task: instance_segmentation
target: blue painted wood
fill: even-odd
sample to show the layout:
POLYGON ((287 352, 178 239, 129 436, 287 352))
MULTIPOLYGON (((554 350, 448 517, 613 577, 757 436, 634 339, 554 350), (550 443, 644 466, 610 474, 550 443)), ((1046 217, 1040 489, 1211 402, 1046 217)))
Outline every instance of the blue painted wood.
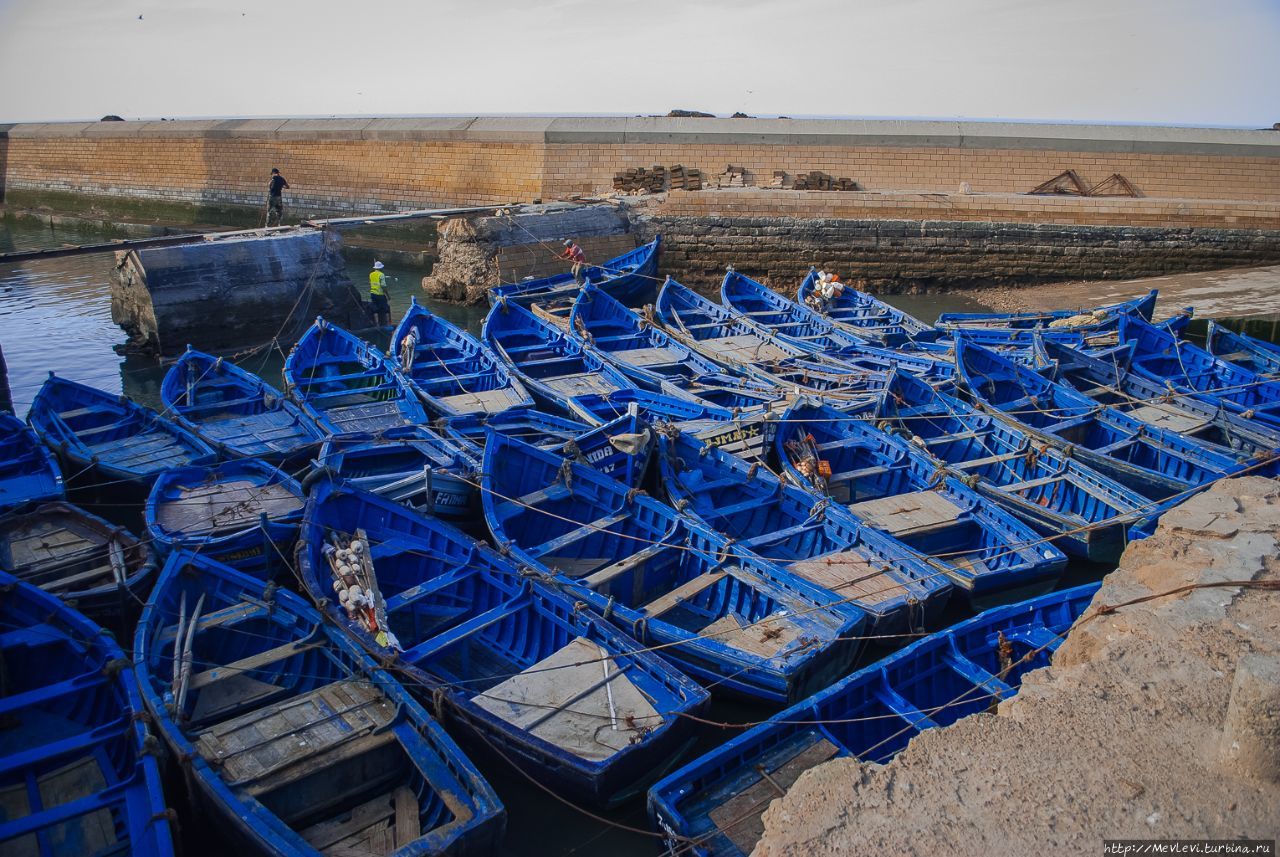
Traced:
POLYGON ((957 370, 967 394, 991 412, 1008 417, 1043 441, 1069 451, 1071 455, 1159 504, 1172 499, 1184 499, 1189 493, 1219 478, 1239 472, 1247 466, 1246 461, 1173 432, 1158 429, 1126 413, 1101 405, 1070 387, 1053 381, 962 338, 957 339, 957 370))
POLYGON ((935 328, 875 297, 846 284, 840 294, 827 300, 814 293, 819 271, 811 266, 810 272, 797 289, 797 302, 848 328, 859 337, 890 347, 900 346, 909 342, 927 342, 936 339, 939 333, 935 328))
POLYGON ((375 433, 363 433, 330 438, 323 446, 312 473, 328 472, 356 487, 379 494, 409 507, 452 519, 472 519, 478 508, 477 485, 481 450, 468 440, 443 436, 425 427, 402 426, 375 433))
MULTIPOLYGON (((626 253, 585 270, 583 276, 622 303, 632 305, 654 290, 661 244, 660 236, 652 241, 626 253)), ((533 303, 549 303, 559 300, 572 301, 579 287, 570 272, 545 278, 517 283, 504 284, 489 290, 488 299, 491 306, 503 301, 527 306, 533 303)))
POLYGON ((198 435, 223 455, 229 457, 254 457, 280 462, 314 454, 323 433, 311 418, 296 404, 256 375, 222 358, 217 358, 190 347, 167 372, 161 384, 161 400, 165 409, 180 424, 198 435))
POLYGON ((1218 358, 1263 375, 1274 376, 1280 374, 1280 345, 1262 340, 1242 333, 1236 333, 1210 319, 1206 336, 1206 350, 1218 358))
POLYGON ((1138 374, 1182 392, 1191 393, 1210 402, 1219 403, 1228 410, 1273 427, 1280 427, 1280 381, 1221 359, 1188 341, 1178 339, 1170 332, 1131 316, 1121 318, 1119 329, 1121 340, 1134 346, 1131 367, 1138 374))
POLYGON ((413 296, 410 306, 391 337, 390 358, 399 368, 429 411, 437 415, 452 416, 471 413, 491 413, 514 407, 532 407, 532 397, 493 351, 470 334, 418 304, 413 296))
POLYGON ((713 531, 661 503, 563 457, 491 431, 485 450, 484 512, 499 549, 524 564, 553 576, 557 583, 646 645, 663 646, 660 653, 687 673, 712 684, 715 689, 776 701, 799 698, 843 672, 859 650, 867 614, 835 596, 732 544, 713 531), (782 637, 778 642, 757 623, 781 623, 782 637), (719 621, 713 634, 703 632, 719 621))
POLYGON ((420 837, 398 845, 406 854, 488 852, 500 838, 506 814, 495 793, 459 748, 395 678, 298 596, 195 554, 176 550, 169 558, 144 612, 134 641, 134 664, 144 701, 169 751, 181 761, 196 800, 240 847, 271 854, 312 855, 317 852, 305 836, 320 837, 323 823, 344 821, 354 809, 375 800, 384 809, 396 788, 407 788, 417 802, 420 837), (174 693, 175 639, 183 612, 191 629, 196 606, 187 695, 174 693), (330 718, 314 718, 281 734, 280 710, 296 706, 305 719, 307 707, 330 711, 330 718), (265 719, 271 722, 260 734, 242 731, 265 719), (214 747, 233 748, 243 748, 210 760, 214 747), (339 705, 327 692, 353 700, 339 705))
POLYGON ((933 566, 897 540, 866 526, 840 507, 785 484, 768 470, 707 446, 687 434, 661 434, 659 457, 663 485, 669 502, 738 544, 866 611, 870 618, 869 635, 899 634, 926 626, 938 618, 954 590, 944 565, 933 566))
POLYGON ((411 387, 392 362, 370 344, 323 318, 318 318, 286 356, 284 371, 287 391, 327 434, 339 434, 379 431, 403 425, 424 424, 428 418, 411 387))
POLYGON ((779 793, 772 783, 787 788, 802 771, 830 757, 846 757, 885 764, 924 729, 948 725, 1015 695, 1026 672, 1046 666, 1071 626, 1086 609, 1099 588, 1092 584, 997 608, 925 638, 849 676, 691 762, 656 784, 649 792, 649 814, 659 829, 673 835, 672 848, 686 848, 674 835, 699 840, 688 852, 703 857, 736 857, 750 853, 759 835, 759 816, 779 793))
MULTIPOLYGON (((906 438, 978 492, 1050 539, 1054 545, 1068 554, 1098 562, 1116 562, 1130 534, 1141 538, 1154 527, 1156 516, 1146 498, 1052 447, 1037 442, 1031 435, 1012 424, 979 412, 959 398, 937 391, 907 374, 894 375, 874 415, 880 427, 906 438)), ((815 435, 832 431, 828 426, 798 427, 815 435)))
POLYGON ((169 857, 174 851, 157 760, 147 745, 149 737, 137 681, 121 649, 106 631, 51 595, 0 570, 0 659, 5 665, 5 687, 0 702, 0 766, 5 784, 25 784, 25 789, 7 799, 5 815, 0 821, 0 852, 56 857, 85 854, 129 853, 169 857))
POLYGON ((1152 289, 1148 294, 1128 301, 1086 309, 1059 310, 1015 313, 945 313, 940 315, 936 323, 938 327, 947 329, 976 327, 1021 328, 1025 329, 1048 328, 1053 322, 1067 319, 1077 315, 1089 314, 1095 316, 1095 321, 1086 324, 1057 329, 1080 331, 1114 330, 1121 316, 1136 314, 1147 320, 1151 319, 1158 295, 1158 290, 1152 289))
POLYGON ((29 422, 44 443, 63 457, 72 486, 116 482, 147 489, 162 471, 172 467, 211 463, 216 457, 215 451, 192 432, 129 400, 51 374, 34 398, 28 417, 29 422))
POLYGON ((693 722, 681 715, 701 711, 709 697, 706 691, 667 663, 568 597, 520 573, 515 564, 447 524, 394 505, 374 495, 325 482, 314 490, 308 502, 299 571, 311 597, 324 600, 329 616, 379 658, 395 653, 413 692, 428 701, 443 694, 445 721, 452 732, 480 746, 493 744, 543 784, 571 799, 608 807, 636 794, 674 764, 693 739, 693 722), (607 666, 615 675, 620 669, 662 717, 620 725, 623 748, 598 755, 588 745, 580 755, 477 705, 486 696, 509 699, 496 689, 506 679, 531 669, 577 638, 588 640, 599 651, 601 661, 590 674, 593 684, 607 666), (399 647, 381 646, 372 634, 352 621, 333 597, 333 575, 322 550, 336 532, 346 540, 357 527, 366 534, 389 624, 399 647), (501 617, 468 633, 474 619, 500 609, 501 617))
POLYGON ((803 399, 785 413, 774 443, 787 478, 811 492, 848 507, 866 526, 892 528, 893 536, 919 557, 931 557, 929 564, 947 574, 969 601, 986 602, 1038 594, 1055 584, 1066 564, 1065 553, 943 468, 942 464, 914 446, 877 429, 869 420, 803 399), (897 515, 884 508, 895 497, 903 496, 897 515), (917 517, 912 508, 934 504, 917 517), (831 475, 822 469, 824 461, 831 475))
POLYGON ((261 579, 283 580, 292 576, 293 553, 304 502, 302 485, 278 467, 255 459, 240 459, 216 465, 175 468, 164 472, 156 481, 144 507, 147 533, 162 558, 174 549, 187 549, 261 579))
POLYGON ((21 421, 11 414, 0 412, 0 512, 11 511, 32 503, 60 499, 64 494, 62 475, 53 455, 34 432, 21 421))

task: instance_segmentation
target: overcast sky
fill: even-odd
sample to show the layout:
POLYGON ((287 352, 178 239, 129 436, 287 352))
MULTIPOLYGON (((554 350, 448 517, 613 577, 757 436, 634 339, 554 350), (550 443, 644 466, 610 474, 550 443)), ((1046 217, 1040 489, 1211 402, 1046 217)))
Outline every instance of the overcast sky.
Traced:
POLYGON ((1280 0, 735 0, 342 0, 0 0, 0 122, 89 119, 113 112, 128 118, 239 116, 474 114, 661 114, 672 108, 758 115, 904 117, 1092 121, 1267 127, 1280 120, 1280 0))

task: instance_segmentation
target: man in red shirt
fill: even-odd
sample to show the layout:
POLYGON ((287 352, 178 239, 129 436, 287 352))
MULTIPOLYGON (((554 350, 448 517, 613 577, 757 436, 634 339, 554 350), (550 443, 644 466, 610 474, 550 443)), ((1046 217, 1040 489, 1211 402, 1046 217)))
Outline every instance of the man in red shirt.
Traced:
POLYGON ((570 239, 565 239, 563 242, 565 249, 561 258, 572 262, 572 272, 576 284, 581 284, 583 279, 583 269, 586 262, 585 255, 580 247, 570 239))

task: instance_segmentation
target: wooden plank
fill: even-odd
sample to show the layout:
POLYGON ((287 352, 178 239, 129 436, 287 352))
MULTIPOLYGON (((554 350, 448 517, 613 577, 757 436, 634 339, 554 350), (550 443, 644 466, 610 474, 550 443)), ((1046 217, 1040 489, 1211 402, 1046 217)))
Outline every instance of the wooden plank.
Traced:
POLYGON ((866 558, 849 551, 840 551, 796 562, 786 566, 787 570, 819 586, 832 590, 839 596, 870 604, 875 604, 901 596, 904 592, 882 568, 869 562, 866 558))
POLYGON ((755 784, 739 792, 709 811, 708 815, 717 828, 744 854, 750 854, 764 833, 762 817, 772 800, 783 795, 796 781, 803 772, 834 757, 840 750, 826 739, 818 738, 788 759, 781 765, 768 772, 760 771, 761 777, 755 784))
POLYGON ((402 786, 395 790, 393 797, 395 808, 395 839, 394 848, 404 848, 416 840, 421 836, 421 829, 420 808, 416 795, 408 787, 402 786))
POLYGON ((1148 404, 1126 412, 1131 416, 1156 427, 1167 429, 1176 433, 1185 434, 1203 427, 1207 421, 1201 417, 1186 412, 1168 405, 1148 404))
POLYGON ((771 617, 763 621, 745 626, 738 616, 731 614, 722 617, 702 629, 700 633, 731 647, 765 658, 773 658, 803 634, 801 628, 791 621, 781 617, 771 617))
POLYGON ((239 675, 285 659, 320 645, 318 642, 304 643, 297 641, 291 641, 283 645, 267 650, 231 663, 214 667, 191 676, 188 690, 198 690, 233 675, 239 675))
MULTIPOLYGON (((398 792, 405 789, 397 789, 396 796, 382 794, 353 808, 346 820, 325 820, 299 832, 302 838, 318 851, 324 851, 358 834, 373 825, 390 818, 398 813, 398 792)), ((415 799, 414 803, 415 817, 418 806, 415 799)))
POLYGON ((962 513, 961 509, 936 491, 919 491, 910 493, 864 501, 851 504, 848 509, 871 526, 897 536, 912 535, 948 527, 954 524, 962 513))
POLYGON ((660 596, 642 607, 643 612, 650 616, 658 616, 672 609, 682 602, 688 600, 705 589, 715 585, 728 573, 724 571, 716 571, 705 573, 660 596))

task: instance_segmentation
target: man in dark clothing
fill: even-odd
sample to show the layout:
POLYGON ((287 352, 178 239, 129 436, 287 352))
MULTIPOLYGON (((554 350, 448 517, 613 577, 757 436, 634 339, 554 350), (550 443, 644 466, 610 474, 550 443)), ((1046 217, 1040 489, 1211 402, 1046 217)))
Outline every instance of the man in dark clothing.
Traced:
POLYGON ((267 222, 267 226, 280 225, 283 219, 283 203, 282 190, 291 187, 277 168, 272 168, 269 184, 269 196, 267 222))

